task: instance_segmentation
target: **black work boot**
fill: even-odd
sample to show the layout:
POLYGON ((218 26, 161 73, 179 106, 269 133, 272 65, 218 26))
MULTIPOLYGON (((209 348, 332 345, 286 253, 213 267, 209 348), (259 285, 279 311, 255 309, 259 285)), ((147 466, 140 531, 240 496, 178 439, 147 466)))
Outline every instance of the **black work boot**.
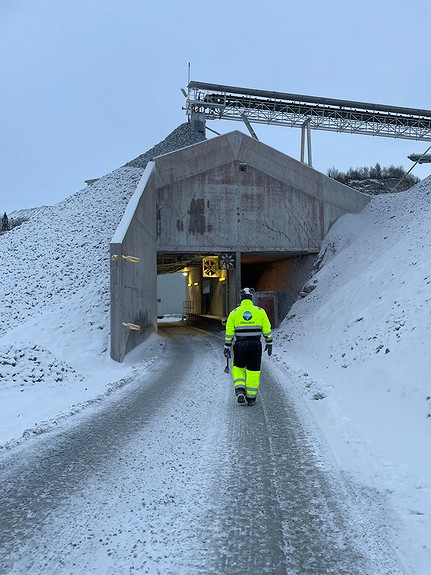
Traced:
POLYGON ((245 389, 240 387, 239 387, 235 389, 235 393, 237 398, 237 402, 243 404, 245 403, 245 389))
POLYGON ((255 405, 256 401, 256 398, 255 397, 251 398, 247 397, 246 399, 247 403, 248 406, 252 406, 255 405))

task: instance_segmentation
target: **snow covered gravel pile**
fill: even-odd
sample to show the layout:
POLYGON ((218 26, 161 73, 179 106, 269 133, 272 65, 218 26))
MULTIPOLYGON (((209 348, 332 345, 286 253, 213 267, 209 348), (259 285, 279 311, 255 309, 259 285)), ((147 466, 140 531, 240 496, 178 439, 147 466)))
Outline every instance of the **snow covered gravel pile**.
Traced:
POLYGON ((409 549, 411 564, 423 561, 424 565, 431 560, 431 298, 431 177, 406 192, 375 197, 360 214, 344 216, 337 221, 326 238, 321 251, 322 265, 319 272, 308 282, 310 293, 295 304, 278 332, 275 350, 278 361, 297 372, 298 387, 307 398, 340 464, 354 473, 361 482, 386 491, 407 528, 402 545, 409 549))
POLYGON ((191 129, 188 124, 182 124, 165 139, 143 154, 124 165, 127 167, 137 167, 144 170, 148 162, 159 156, 178 149, 198 143, 206 139, 204 135, 191 129))
POLYGON ((17 384, 21 387, 40 383, 51 384, 55 384, 67 379, 71 382, 76 381, 81 381, 83 378, 64 362, 60 361, 48 351, 37 345, 29 346, 18 346, 3 346, 3 352, 0 358, 0 385, 6 388, 17 384))
MULTIPOLYGON (((309 295, 294 305, 287 319, 283 322, 278 338, 289 356, 295 355, 302 365, 313 371, 318 370, 322 378, 340 382, 340 388, 375 394, 382 392, 388 404, 391 400, 390 391, 410 394, 403 404, 405 409, 414 394, 422 399, 420 421, 428 420, 431 428, 429 368, 428 348, 431 337, 431 201, 431 177, 407 192, 376 197, 361 214, 344 216, 337 221, 326 238, 321 250, 322 260, 320 270, 309 282, 313 289, 309 295)), ((323 381, 320 389, 331 394, 332 384, 326 389, 323 381)))
MULTIPOLYGON (((57 205, 50 208, 0 238, 0 264, 2 271, 1 293, 2 307, 0 335, 44 310, 57 308, 80 291, 84 299, 90 286, 96 285, 106 293, 109 267, 108 249, 111 236, 141 176, 141 169, 123 168, 111 173, 57 205)), ((82 317, 82 322, 86 322, 88 318, 82 317)))
POLYGON ((55 206, 45 208, 18 227, 0 237, 0 268, 1 272, 0 295, 0 360, 9 366, 7 370, 2 365, 0 386, 28 381, 46 382, 52 379, 47 369, 30 378, 27 363, 21 360, 12 368, 9 361, 11 345, 14 350, 12 355, 27 355, 26 349, 34 347, 35 362, 43 364, 50 353, 54 356, 47 362, 56 365, 65 378, 74 383, 76 376, 75 369, 85 376, 101 362, 108 365, 109 317, 109 242, 140 179, 147 162, 153 157, 184 147, 202 140, 203 136, 193 131, 188 124, 183 124, 159 144, 126 166, 113 171, 55 206), (74 367, 64 368, 64 361, 74 367))

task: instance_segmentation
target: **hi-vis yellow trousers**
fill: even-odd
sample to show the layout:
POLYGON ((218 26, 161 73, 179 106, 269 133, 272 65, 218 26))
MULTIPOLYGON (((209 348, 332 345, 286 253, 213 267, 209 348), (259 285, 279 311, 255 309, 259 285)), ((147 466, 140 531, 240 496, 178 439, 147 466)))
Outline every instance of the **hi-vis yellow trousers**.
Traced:
POLYGON ((235 391, 240 388, 245 388, 246 396, 248 398, 256 398, 258 392, 260 380, 260 371, 251 371, 245 368, 238 367, 233 364, 232 367, 232 373, 235 391))
POLYGON ((262 346, 260 340, 250 339, 245 339, 236 341, 233 347, 233 351, 232 374, 235 388, 235 392, 239 388, 245 388, 247 398, 256 398, 259 388, 262 351, 262 346))

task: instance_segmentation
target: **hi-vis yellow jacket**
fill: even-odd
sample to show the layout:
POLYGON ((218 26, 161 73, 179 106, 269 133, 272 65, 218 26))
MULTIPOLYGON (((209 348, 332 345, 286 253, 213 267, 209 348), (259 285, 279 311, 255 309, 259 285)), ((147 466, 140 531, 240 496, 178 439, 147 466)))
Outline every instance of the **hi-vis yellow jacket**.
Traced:
POLYGON ((235 336, 237 340, 250 338, 257 339, 262 335, 264 336, 266 343, 272 343, 272 335, 270 322, 264 309, 254 305, 252 301, 248 299, 244 299, 239 306, 231 311, 228 317, 226 326, 225 347, 230 347, 235 336))

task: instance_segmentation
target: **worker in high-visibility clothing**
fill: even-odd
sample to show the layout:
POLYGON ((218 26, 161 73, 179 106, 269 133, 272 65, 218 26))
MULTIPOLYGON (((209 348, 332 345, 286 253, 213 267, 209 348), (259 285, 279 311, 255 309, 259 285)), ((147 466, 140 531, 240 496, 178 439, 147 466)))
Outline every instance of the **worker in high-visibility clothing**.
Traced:
POLYGON ((233 352, 232 373, 235 392, 238 403, 255 404, 260 382, 260 376, 262 352, 261 336, 263 335, 266 343, 265 349, 270 357, 272 353, 272 338, 271 325, 265 310, 253 304, 254 288, 245 288, 240 291, 241 304, 231 311, 227 319, 224 349, 224 356, 230 359, 233 341, 233 352))

